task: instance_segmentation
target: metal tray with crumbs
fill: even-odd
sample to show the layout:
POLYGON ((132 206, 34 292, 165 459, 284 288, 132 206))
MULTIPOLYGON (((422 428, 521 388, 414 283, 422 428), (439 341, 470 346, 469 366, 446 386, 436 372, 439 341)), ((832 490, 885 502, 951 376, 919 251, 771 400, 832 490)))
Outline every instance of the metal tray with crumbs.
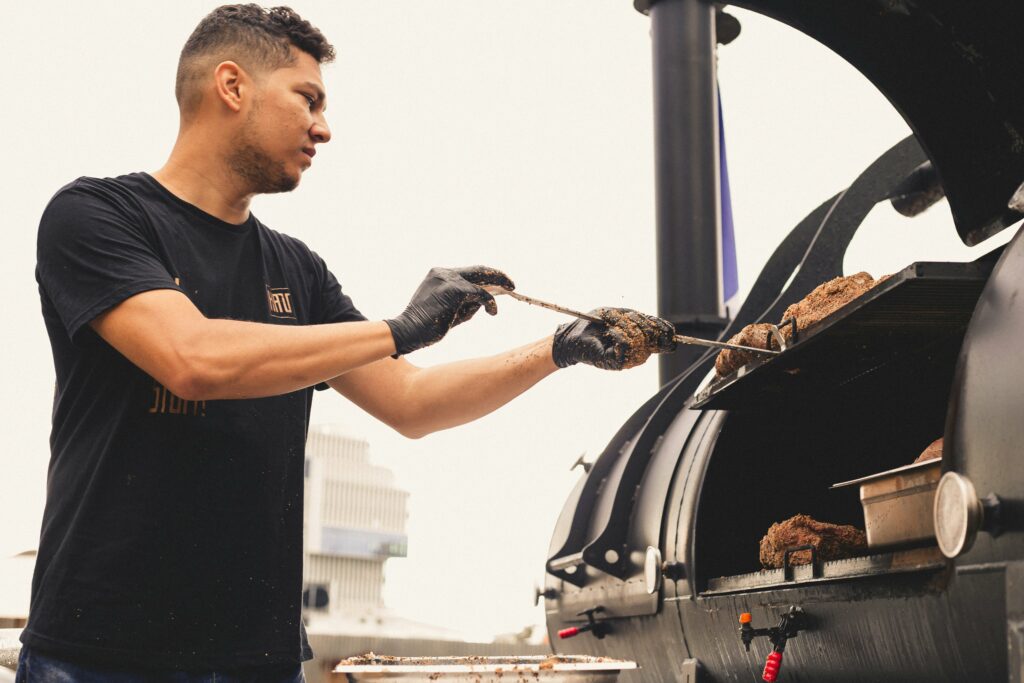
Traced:
POLYGON ((398 681, 405 683, 438 681, 463 681, 477 683, 515 683, 521 681, 547 681, 551 683, 602 683, 615 681, 620 671, 638 668, 635 662, 601 657, 569 655, 533 656, 511 657, 507 656, 429 657, 389 657, 371 654, 342 660, 332 671, 337 674, 345 674, 348 681, 398 681))

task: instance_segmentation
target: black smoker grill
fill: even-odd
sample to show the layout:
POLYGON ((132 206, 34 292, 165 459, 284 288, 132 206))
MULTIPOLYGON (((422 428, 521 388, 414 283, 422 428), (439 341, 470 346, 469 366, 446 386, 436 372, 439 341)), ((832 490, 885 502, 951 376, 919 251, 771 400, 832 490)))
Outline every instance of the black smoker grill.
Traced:
MULTIPOLYGON (((557 652, 633 658, 642 666, 634 681, 760 681, 769 650, 786 648, 781 681, 1024 681, 1024 302, 1024 238, 1019 233, 1009 244, 971 263, 915 263, 801 335, 782 356, 757 361, 699 393, 715 355, 687 349, 663 366, 665 385, 625 423, 570 495, 551 540, 545 591, 549 634, 557 652), (944 472, 964 487, 966 504, 949 506, 946 526, 961 521, 965 548, 944 553, 932 542, 872 549, 862 557, 759 572, 758 541, 772 523, 802 512, 834 523, 865 524, 856 489, 829 490, 829 485, 906 465, 940 434, 945 438, 944 472), (752 615, 741 632, 738 617, 752 615)), ((844 190, 816 207, 777 247, 733 320, 717 309, 717 164, 714 71, 715 29, 736 33, 735 21, 701 0, 635 1, 651 17, 655 72, 660 312, 688 332, 714 330, 726 338, 753 321, 778 321, 785 307, 842 272, 843 253, 869 210, 883 200, 911 216, 945 195, 962 241, 973 246, 1020 219, 1024 210, 1024 3, 909 0, 754 0, 734 3, 785 22, 824 43, 864 73, 905 117, 915 134, 885 152, 844 190)))

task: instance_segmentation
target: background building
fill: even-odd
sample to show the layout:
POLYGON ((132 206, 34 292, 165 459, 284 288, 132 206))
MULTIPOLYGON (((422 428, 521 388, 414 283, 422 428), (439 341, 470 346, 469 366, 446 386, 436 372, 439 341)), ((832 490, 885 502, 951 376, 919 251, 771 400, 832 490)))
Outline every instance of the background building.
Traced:
POLYGON ((405 532, 408 493, 396 487, 391 470, 369 463, 369 443, 364 440, 350 437, 330 427, 313 427, 308 435, 305 470, 304 545, 304 604, 309 612, 322 614, 341 613, 351 615, 377 611, 384 607, 381 595, 384 578, 384 563, 390 557, 406 557, 407 539, 405 532))
POLYGON ((545 654, 551 650, 545 642, 532 641, 533 629, 485 641, 475 641, 456 631, 403 618, 385 606, 382 596, 386 560, 407 555, 406 521, 408 493, 396 486, 390 469, 370 463, 369 442, 347 435, 337 428, 321 426, 310 428, 306 450, 304 523, 304 622, 316 658, 303 667, 309 683, 332 679, 330 671, 339 659, 371 651, 396 656, 508 655, 545 654))

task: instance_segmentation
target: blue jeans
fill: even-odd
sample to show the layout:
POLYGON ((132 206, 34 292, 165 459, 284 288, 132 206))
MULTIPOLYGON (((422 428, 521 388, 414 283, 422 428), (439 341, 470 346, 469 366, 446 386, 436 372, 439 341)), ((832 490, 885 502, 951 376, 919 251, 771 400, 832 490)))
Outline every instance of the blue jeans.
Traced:
POLYGON ((20 653, 15 683, 305 683, 300 664, 283 664, 255 667, 238 670, 195 672, 108 668, 75 664, 48 656, 24 646, 20 653))

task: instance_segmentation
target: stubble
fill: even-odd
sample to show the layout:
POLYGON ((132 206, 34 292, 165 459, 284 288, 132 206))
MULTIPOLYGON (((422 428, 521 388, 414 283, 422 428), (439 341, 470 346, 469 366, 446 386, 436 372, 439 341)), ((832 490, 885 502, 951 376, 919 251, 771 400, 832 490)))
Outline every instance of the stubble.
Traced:
POLYGON ((298 184, 298 179, 288 174, 285 164, 274 160, 260 145, 256 132, 256 117, 260 108, 258 103, 249 113, 245 124, 238 133, 227 161, 231 170, 247 183, 254 194, 264 194, 288 192, 295 189, 298 184))

